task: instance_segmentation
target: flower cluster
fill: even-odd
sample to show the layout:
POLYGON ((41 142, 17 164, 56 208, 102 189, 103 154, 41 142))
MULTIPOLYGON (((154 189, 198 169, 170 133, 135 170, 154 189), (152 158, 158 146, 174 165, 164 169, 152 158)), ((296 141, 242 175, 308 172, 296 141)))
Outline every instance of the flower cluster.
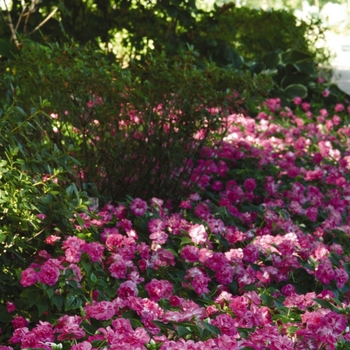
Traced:
POLYGON ((6 303, 7 311, 13 315, 13 332, 8 346, 1 346, 0 350, 33 348, 49 350, 59 346, 74 350, 107 349, 231 349, 287 349, 332 349, 349 346, 350 288, 348 281, 350 270, 350 145, 349 106, 339 103, 331 110, 313 110, 309 103, 299 98, 295 100, 295 109, 282 108, 279 99, 270 99, 263 105, 255 118, 242 115, 232 115, 227 137, 218 146, 203 148, 201 160, 193 168, 194 179, 201 175, 198 191, 183 200, 178 210, 173 210, 160 199, 154 198, 148 202, 138 198, 116 205, 108 204, 100 210, 80 217, 76 235, 46 240, 47 245, 55 247, 55 255, 42 250, 33 262, 22 272, 20 281, 25 295, 38 298, 29 304, 28 310, 20 309, 12 300, 6 303), (37 307, 40 320, 32 318, 37 307))

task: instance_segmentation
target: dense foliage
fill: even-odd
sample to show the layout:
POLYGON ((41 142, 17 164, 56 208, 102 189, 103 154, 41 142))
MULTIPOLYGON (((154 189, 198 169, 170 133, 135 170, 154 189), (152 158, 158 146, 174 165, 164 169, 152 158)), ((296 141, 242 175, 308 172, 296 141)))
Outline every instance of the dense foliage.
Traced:
MULTIPOLYGON (((278 50, 285 51, 289 49, 299 50, 309 54, 318 62, 326 62, 330 55, 324 50, 316 50, 315 42, 323 38, 325 30, 319 20, 310 18, 310 21, 299 21, 290 11, 266 11, 241 7, 236 7, 233 3, 215 7, 209 11, 204 11, 198 8, 195 0, 183 1, 179 0, 153 1, 127 1, 123 0, 105 1, 86 1, 82 0, 57 2, 52 0, 28 1, 24 6, 20 1, 14 0, 11 8, 2 11, 0 33, 2 38, 18 37, 18 42, 22 47, 21 38, 26 37, 36 41, 67 42, 72 38, 80 44, 95 43, 111 44, 118 55, 125 50, 128 55, 141 56, 152 49, 165 52, 170 57, 191 44, 206 59, 211 59, 219 65, 232 65, 236 68, 240 68, 241 56, 246 60, 258 59, 267 52, 278 50), (34 30, 49 17, 40 30, 34 30), (10 20, 14 24, 11 32, 10 20)), ((4 42, 0 41, 0 54, 9 50, 4 42)))
POLYGON ((3 298, 19 297, 16 288, 11 287, 14 282, 16 268, 25 266, 26 259, 30 259, 39 249, 44 247, 45 232, 54 228, 71 235, 73 227, 69 221, 76 212, 87 209, 86 204, 77 190, 72 173, 73 168, 77 163, 68 152, 59 150, 46 135, 43 125, 47 124, 51 125, 51 119, 42 111, 48 106, 47 101, 33 101, 28 112, 21 108, 18 102, 20 90, 12 86, 12 90, 8 90, 7 98, 1 100, 0 117, 0 233, 0 293, 3 298))
POLYGON ((74 154, 80 164, 76 166, 76 182, 82 188, 86 187, 93 195, 93 186, 104 200, 122 200, 127 195, 150 198, 157 194, 163 198, 179 199, 185 182, 191 188, 190 179, 194 164, 202 147, 222 138, 226 131, 222 117, 236 111, 242 111, 260 102, 271 86, 271 79, 265 74, 253 76, 248 73, 238 73, 207 63, 201 67, 197 67, 193 51, 169 60, 163 55, 148 56, 146 66, 134 61, 125 69, 108 61, 106 56, 91 49, 86 49, 70 44, 63 47, 34 45, 24 47, 21 56, 7 64, 7 71, 3 78, 5 90, 9 83, 20 87, 21 93, 18 98, 22 106, 30 106, 33 93, 50 102, 50 106, 44 110, 53 116, 51 123, 42 125, 52 142, 62 151, 74 154))
POLYGON ((98 211, 79 215, 75 235, 58 234, 46 236, 46 250, 41 250, 19 277, 23 289, 19 300, 7 300, 2 312, 2 320, 13 320, 3 325, 3 340, 10 338, 2 350, 32 348, 90 349, 95 348, 120 349, 124 348, 147 349, 345 349, 349 346, 349 219, 349 155, 348 144, 350 109, 348 102, 342 100, 328 110, 295 98, 295 111, 281 107, 279 98, 266 100, 256 118, 234 113, 228 117, 229 129, 224 141, 203 149, 193 174, 200 177, 198 190, 182 200, 179 210, 173 211, 170 204, 154 197, 147 202, 137 197, 115 205, 108 204, 98 211))
POLYGON ((350 97, 319 75, 318 64, 327 60, 328 53, 316 51, 312 42, 324 33, 317 22, 297 24, 294 16, 284 11, 266 12, 225 5, 208 12, 198 10, 195 1, 61 1, 33 1, 25 7, 15 0, 11 9, 2 10, 2 32, 13 41, 0 40, 1 69, 0 154, 0 350, 39 349, 88 350, 93 349, 243 349, 310 349, 325 350, 350 348, 349 230, 350 182, 349 171, 350 97), (125 34, 122 45, 129 50, 127 68, 112 53, 102 53, 97 44, 110 42, 117 32, 125 34))

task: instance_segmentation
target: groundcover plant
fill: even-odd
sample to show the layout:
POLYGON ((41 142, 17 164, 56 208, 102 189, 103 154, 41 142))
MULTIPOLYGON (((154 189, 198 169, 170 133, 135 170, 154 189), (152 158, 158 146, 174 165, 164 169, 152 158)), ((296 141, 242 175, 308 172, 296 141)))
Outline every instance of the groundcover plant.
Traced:
POLYGON ((279 350, 298 349, 348 349, 350 345, 349 318, 350 289, 348 281, 350 270, 350 140, 350 101, 340 101, 332 109, 313 106, 299 98, 295 98, 293 109, 282 108, 278 98, 266 100, 255 118, 235 113, 226 118, 230 124, 227 137, 216 146, 204 148, 191 180, 198 183, 198 191, 183 199, 179 210, 173 210, 170 203, 155 197, 147 202, 140 198, 131 198, 117 205, 107 204, 101 210, 75 216, 76 236, 65 236, 59 232, 46 238, 47 250, 42 250, 19 276, 23 290, 20 302, 6 301, 7 311, 12 315, 11 336, 1 350, 20 349, 70 349, 75 350, 118 349, 229 349, 279 350))

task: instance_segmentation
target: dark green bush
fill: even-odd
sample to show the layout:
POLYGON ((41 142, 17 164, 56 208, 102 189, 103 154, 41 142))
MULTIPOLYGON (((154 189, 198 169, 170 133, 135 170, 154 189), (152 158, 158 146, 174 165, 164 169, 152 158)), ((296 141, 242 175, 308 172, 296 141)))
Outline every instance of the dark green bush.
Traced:
POLYGON ((202 146, 220 139, 225 130, 223 117, 257 102, 267 92, 270 79, 265 75, 253 77, 248 73, 235 73, 231 70, 218 68, 215 64, 204 63, 202 68, 197 68, 193 52, 169 60, 165 55, 149 56, 142 65, 135 61, 125 69, 110 61, 102 54, 91 49, 67 45, 61 48, 57 45, 48 46, 26 45, 18 58, 9 62, 8 79, 13 80, 21 87, 22 105, 28 105, 31 98, 41 96, 51 103, 45 112, 58 114, 58 120, 51 119, 58 132, 54 133, 50 124, 47 129, 52 141, 62 150, 69 151, 68 145, 74 144, 74 154, 81 163, 76 181, 85 189, 96 188, 98 194, 108 200, 124 199, 126 195, 146 197, 156 196, 174 199, 182 194, 177 192, 183 182, 190 184, 192 164, 196 161, 202 146))

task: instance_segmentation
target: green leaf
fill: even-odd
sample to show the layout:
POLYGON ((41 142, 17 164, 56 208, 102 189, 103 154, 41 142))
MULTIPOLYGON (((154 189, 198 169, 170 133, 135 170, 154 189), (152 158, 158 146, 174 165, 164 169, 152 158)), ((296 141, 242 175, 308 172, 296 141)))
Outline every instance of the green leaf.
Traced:
POLYGON ((331 309, 333 311, 339 312, 340 310, 335 307, 332 303, 326 300, 319 298, 314 298, 313 300, 317 302, 318 304, 327 309, 331 309))
POLYGON ((0 305, 0 318, 1 322, 6 323, 10 323, 12 319, 13 316, 7 311, 7 307, 5 305, 1 304, 0 305))
POLYGON ((90 278, 90 280, 94 283, 96 283, 98 279, 97 278, 95 274, 93 273, 91 273, 90 278))
POLYGON ((184 245, 193 244, 193 242, 190 238, 186 237, 182 237, 181 240, 181 241, 180 245, 184 245))
POLYGON ((49 305, 47 300, 43 298, 40 298, 37 304, 36 304, 38 309, 39 315, 39 316, 43 314, 49 309, 49 305))
POLYGON ((31 306, 38 304, 42 297, 38 291, 36 290, 28 290, 27 293, 28 299, 28 303, 29 307, 33 307, 31 306))
POLYGON ((291 63, 293 64, 299 61, 308 60, 312 59, 312 57, 307 53, 296 50, 290 49, 283 53, 282 54, 282 61, 285 63, 291 63))
POLYGON ((276 52, 269 52, 264 55, 262 59, 263 62, 266 68, 272 70, 272 69, 276 69, 280 61, 280 56, 279 52, 275 51, 276 52))
POLYGON ((192 333, 192 331, 190 327, 178 326, 177 329, 177 333, 179 337, 183 337, 187 335, 192 333))
POLYGON ((221 335, 221 330, 216 326, 215 326, 203 321, 201 321, 202 326, 212 334, 217 335, 221 335))
POLYGON ((64 303, 65 298, 59 295, 56 295, 56 294, 52 296, 51 301, 57 308, 58 310, 62 310, 61 309, 64 303))
POLYGON ((8 39, 0 39, 0 56, 3 57, 10 58, 14 57, 14 54, 17 54, 19 51, 15 44, 10 40, 8 39))
POLYGON ((305 98, 307 96, 308 92, 307 88, 303 85, 299 84, 292 84, 294 85, 290 85, 283 90, 284 94, 285 95, 287 99, 291 100, 297 97, 305 98))

